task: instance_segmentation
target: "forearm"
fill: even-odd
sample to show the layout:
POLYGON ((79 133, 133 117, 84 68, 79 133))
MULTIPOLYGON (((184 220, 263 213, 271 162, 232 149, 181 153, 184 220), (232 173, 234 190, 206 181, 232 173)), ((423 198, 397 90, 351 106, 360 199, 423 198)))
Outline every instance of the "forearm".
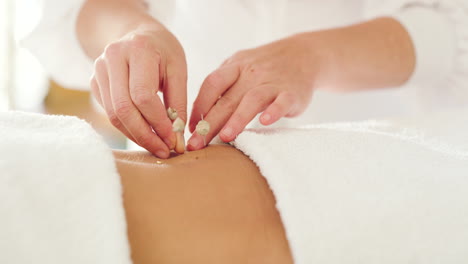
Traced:
POLYGON ((310 47, 320 47, 321 56, 324 62, 316 81, 317 87, 342 91, 349 91, 401 86, 409 79, 415 68, 415 52, 411 38, 403 26, 397 21, 391 18, 380 18, 366 22, 346 27, 311 33, 306 33, 301 36, 311 43, 310 47))
POLYGON ((147 8, 143 0, 88 0, 82 8, 78 17, 77 26, 77 32, 78 38, 86 54, 93 59, 97 58, 108 44, 119 39, 131 31, 141 27, 145 27, 157 29, 164 28, 161 24, 147 13, 147 8))

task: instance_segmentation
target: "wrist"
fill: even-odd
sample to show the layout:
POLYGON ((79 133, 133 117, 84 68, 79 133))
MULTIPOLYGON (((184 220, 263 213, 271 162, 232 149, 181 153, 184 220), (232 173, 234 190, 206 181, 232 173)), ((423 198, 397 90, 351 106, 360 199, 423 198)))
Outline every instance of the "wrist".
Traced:
POLYGON ((300 34, 305 41, 308 50, 310 65, 315 64, 316 89, 325 89, 343 91, 351 91, 367 89, 375 89, 389 87, 396 87, 404 84, 412 74, 415 64, 415 55, 412 41, 408 33, 399 22, 391 18, 383 17, 362 23, 339 28, 300 34))
POLYGON ((165 28, 161 24, 147 13, 145 9, 138 5, 138 1, 119 4, 113 4, 112 1, 87 1, 81 10, 77 19, 76 32, 81 45, 86 54, 93 59, 99 56, 107 45, 120 39, 131 32, 140 28, 153 29, 153 30, 165 28))
POLYGON ((321 89, 330 85, 331 76, 333 76, 336 69, 336 66, 339 62, 339 57, 336 53, 336 49, 333 48, 333 44, 329 39, 325 31, 316 31, 314 32, 307 32, 294 35, 295 42, 298 43, 302 51, 303 67, 308 71, 308 77, 312 78, 311 82, 313 83, 313 89, 321 89))
POLYGON ((141 19, 128 24, 124 30, 122 36, 126 35, 131 32, 149 32, 153 33, 166 32, 167 30, 163 25, 151 17, 147 19, 141 19))

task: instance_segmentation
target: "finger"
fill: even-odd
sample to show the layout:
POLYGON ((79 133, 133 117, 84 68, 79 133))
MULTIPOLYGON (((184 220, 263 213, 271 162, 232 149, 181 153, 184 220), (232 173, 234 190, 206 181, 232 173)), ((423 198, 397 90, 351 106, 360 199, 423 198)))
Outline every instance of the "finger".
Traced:
POLYGON ((192 151, 201 149, 208 143, 217 135, 220 130, 237 108, 242 98, 243 94, 242 90, 238 88, 243 86, 241 85, 243 84, 237 83, 222 96, 217 102, 209 111, 204 119, 210 124, 210 130, 208 134, 203 137, 194 132, 188 143, 187 149, 192 151))
POLYGON ((176 110, 180 118, 186 123, 187 121, 187 74, 185 65, 181 65, 177 66, 168 66, 166 76, 166 81, 163 93, 166 109, 170 107, 176 110))
POLYGON ((103 107, 108 115, 109 120, 115 128, 116 128, 120 131, 126 136, 133 141, 135 141, 132 135, 128 131, 125 126, 121 123, 119 119, 115 113, 110 93, 109 81, 109 77, 107 69, 106 62, 102 58, 98 58, 95 63, 95 72, 96 70, 95 78, 99 88, 99 92, 103 107))
POLYGON ((249 122, 253 120, 257 114, 261 112, 273 101, 275 96, 270 89, 264 87, 260 87, 251 90, 245 94, 236 110, 229 119, 229 120, 221 131, 219 135, 221 139, 225 142, 229 142, 233 140, 242 132, 249 122))
POLYGON ((120 56, 109 56, 107 63, 107 66, 109 70, 111 103, 116 117, 121 126, 125 128, 131 136, 132 140, 155 155, 161 158, 167 158, 169 155, 169 150, 165 144, 161 140, 152 130, 151 127, 142 116, 131 100, 128 85, 129 82, 128 65, 124 57, 120 56))
POLYGON ((183 132, 176 132, 176 142, 177 142, 174 150, 179 154, 183 154, 185 151, 185 141, 183 132))
POLYGON ((90 81, 90 84, 91 92, 94 97, 99 104, 103 107, 103 105, 101 95, 99 90, 99 86, 97 82, 95 77, 93 76, 90 81))
POLYGON ((194 103, 190 120, 189 125, 190 133, 194 131, 197 124, 201 119, 202 115, 206 116, 209 110, 213 107, 220 97, 224 93, 238 80, 240 73, 240 68, 236 65, 231 65, 229 66, 221 67, 209 75, 204 81, 200 89, 200 91, 194 103))
POLYGON ((159 89, 160 78, 159 75, 159 60, 157 55, 149 56, 152 53, 148 52, 135 51, 129 59, 129 76, 130 96, 139 111, 151 126, 156 133, 165 143, 169 149, 173 149, 175 146, 176 140, 174 132, 172 130, 172 124, 169 118, 168 118, 166 109, 157 93, 159 89))
POLYGON ((291 93, 287 92, 281 92, 272 104, 264 111, 260 117, 261 124, 266 125, 270 125, 274 123, 283 117, 293 112, 297 108, 296 103, 297 105, 297 100, 295 96, 291 93))

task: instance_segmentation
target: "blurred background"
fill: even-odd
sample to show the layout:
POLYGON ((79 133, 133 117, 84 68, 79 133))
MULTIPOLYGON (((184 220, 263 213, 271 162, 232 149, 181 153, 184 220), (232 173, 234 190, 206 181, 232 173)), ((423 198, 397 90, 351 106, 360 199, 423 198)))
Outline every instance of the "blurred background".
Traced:
POLYGON ((21 47, 21 40, 34 28, 40 17, 40 10, 35 0, 0 0, 0 111, 15 110, 62 115, 74 115, 86 120, 101 134, 109 145, 114 148, 126 148, 126 142, 125 137, 109 123, 106 117, 92 100, 89 92, 72 90, 61 87, 49 79, 38 60, 27 50, 21 47))

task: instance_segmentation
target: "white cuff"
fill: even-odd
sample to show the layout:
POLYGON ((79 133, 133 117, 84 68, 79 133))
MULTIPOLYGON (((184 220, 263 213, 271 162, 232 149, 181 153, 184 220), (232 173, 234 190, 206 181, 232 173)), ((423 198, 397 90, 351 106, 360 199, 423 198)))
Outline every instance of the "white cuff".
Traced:
POLYGON ((447 18, 435 10, 422 6, 413 6, 402 9, 392 16, 397 20, 405 27, 412 39, 416 55, 416 63, 415 70, 407 84, 421 86, 438 84, 449 75, 453 70, 455 66, 456 46, 456 36, 454 27, 447 18))

